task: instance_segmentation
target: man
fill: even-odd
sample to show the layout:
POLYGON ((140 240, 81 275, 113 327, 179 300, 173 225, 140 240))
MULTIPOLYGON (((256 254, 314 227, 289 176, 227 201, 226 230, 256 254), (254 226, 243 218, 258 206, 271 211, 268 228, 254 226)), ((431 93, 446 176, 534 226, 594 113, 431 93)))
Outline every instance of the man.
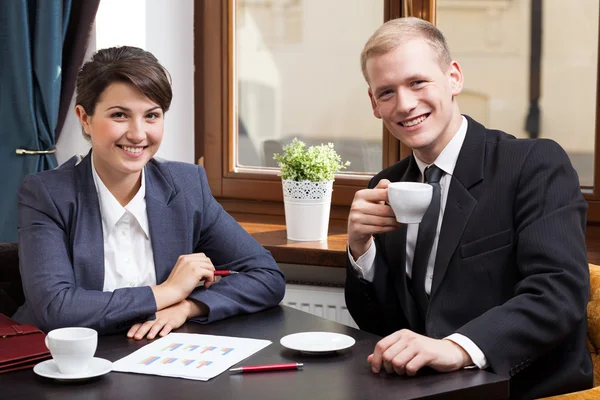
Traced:
POLYGON ((392 134, 413 150, 413 154, 374 176, 367 189, 356 192, 349 215, 346 296, 348 309, 360 328, 384 336, 367 359, 373 371, 413 375, 426 366, 442 372, 473 366, 511 377, 511 398, 533 398, 585 389, 592 386, 592 364, 586 345, 586 309, 589 292, 589 274, 584 232, 587 206, 579 187, 578 178, 564 151, 552 140, 517 139, 501 131, 489 130, 467 116, 461 116, 456 98, 463 88, 463 75, 459 64, 451 58, 443 34, 428 22, 413 17, 389 21, 377 30, 366 44, 360 59, 375 117, 381 119, 392 134), (427 181, 434 186, 432 203, 420 224, 398 225, 391 208, 386 204, 388 183, 396 181, 427 181))

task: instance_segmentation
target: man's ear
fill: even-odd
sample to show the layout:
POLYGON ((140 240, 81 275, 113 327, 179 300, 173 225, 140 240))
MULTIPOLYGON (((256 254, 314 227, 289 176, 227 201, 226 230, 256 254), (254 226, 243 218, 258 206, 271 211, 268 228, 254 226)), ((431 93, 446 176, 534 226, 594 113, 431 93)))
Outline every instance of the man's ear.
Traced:
POLYGON ((379 119, 381 119, 381 116, 377 108, 377 104, 372 93, 371 89, 369 87, 368 92, 374 116, 379 119))
POLYGON ((449 75, 451 92, 453 97, 457 96, 461 93, 463 88, 464 80, 463 74, 460 66, 458 62, 453 60, 450 65, 448 73, 449 75))
POLYGON ((84 108, 80 105, 76 105, 75 110, 75 112, 80 122, 85 133, 89 136, 90 134, 90 121, 91 117, 87 114, 84 108))

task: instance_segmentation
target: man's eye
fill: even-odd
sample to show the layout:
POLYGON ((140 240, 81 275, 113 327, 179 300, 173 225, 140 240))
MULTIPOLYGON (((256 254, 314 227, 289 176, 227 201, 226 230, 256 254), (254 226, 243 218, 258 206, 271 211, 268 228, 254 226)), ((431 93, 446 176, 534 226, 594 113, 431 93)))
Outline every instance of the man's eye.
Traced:
POLYGON ((426 81, 422 80, 416 80, 418 81, 414 81, 412 84, 413 87, 418 87, 423 85, 426 81))
POLYGON ((385 90, 381 92, 380 92, 378 96, 379 99, 384 98, 392 94, 392 90, 385 90))

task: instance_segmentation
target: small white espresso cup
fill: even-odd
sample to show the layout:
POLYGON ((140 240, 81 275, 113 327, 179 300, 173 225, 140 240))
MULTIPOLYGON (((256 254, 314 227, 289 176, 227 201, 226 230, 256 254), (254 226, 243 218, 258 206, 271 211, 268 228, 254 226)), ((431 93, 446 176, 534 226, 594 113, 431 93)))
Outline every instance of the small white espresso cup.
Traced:
POLYGON ((408 182, 391 182, 388 187, 388 203, 392 208, 398 222, 408 224, 420 223, 432 199, 432 186, 426 183, 408 182))
POLYGON ((65 375, 77 374, 86 372, 93 357, 96 351, 98 334, 94 329, 79 327, 68 327, 53 330, 48 333, 45 340, 47 346, 60 372, 65 375))

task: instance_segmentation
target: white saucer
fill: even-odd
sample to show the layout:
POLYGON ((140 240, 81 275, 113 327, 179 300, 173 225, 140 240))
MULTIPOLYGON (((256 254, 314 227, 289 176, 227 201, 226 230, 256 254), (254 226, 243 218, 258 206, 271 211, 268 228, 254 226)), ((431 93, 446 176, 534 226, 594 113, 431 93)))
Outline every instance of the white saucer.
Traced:
POLYGON ((321 354, 345 349, 354 345, 356 340, 351 337, 343 334, 329 332, 301 332, 283 337, 280 341, 281 345, 287 348, 309 354, 321 354))
POLYGON ((103 375, 111 371, 112 369, 112 362, 105 359, 94 357, 90 363, 89 368, 84 372, 73 374, 64 374, 60 373, 54 359, 47 360, 37 364, 32 371, 41 376, 54 379, 61 381, 71 381, 84 380, 103 375))

